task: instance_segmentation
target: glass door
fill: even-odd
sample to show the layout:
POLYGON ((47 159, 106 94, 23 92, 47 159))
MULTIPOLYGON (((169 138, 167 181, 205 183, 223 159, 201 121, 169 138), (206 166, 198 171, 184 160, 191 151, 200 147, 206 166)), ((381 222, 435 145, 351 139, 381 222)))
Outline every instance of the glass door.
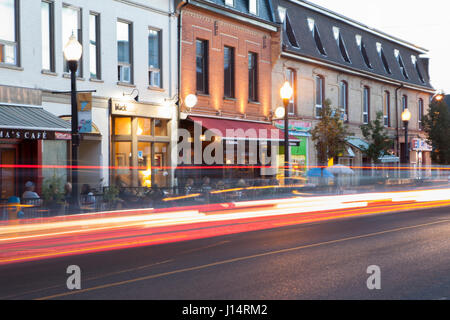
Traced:
POLYGON ((13 167, 16 163, 16 156, 17 150, 12 148, 10 149, 0 149, 0 165, 13 165, 10 167, 4 167, 0 168, 0 185, 1 199, 8 199, 9 197, 16 196, 16 169, 13 167))

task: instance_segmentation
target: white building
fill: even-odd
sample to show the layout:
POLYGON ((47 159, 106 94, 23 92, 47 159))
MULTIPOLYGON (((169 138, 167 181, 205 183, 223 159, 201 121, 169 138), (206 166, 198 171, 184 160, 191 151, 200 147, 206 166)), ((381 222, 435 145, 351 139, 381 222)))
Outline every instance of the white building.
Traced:
MULTIPOLYGON (((92 96, 92 131, 83 134, 80 149, 79 165, 94 166, 93 170, 81 170, 80 175, 80 184, 88 183, 95 188, 103 178, 103 185, 108 185, 119 177, 122 183, 131 186, 148 185, 152 182, 169 187, 173 179, 170 149, 176 138, 177 116, 176 110, 178 69, 177 56, 177 18, 174 14, 173 1, 163 0, 0 0, 0 129, 21 131, 20 139, 11 139, 12 132, 5 132, 0 139, 0 156, 4 155, 2 163, 41 165, 66 165, 70 156, 70 141, 64 139, 69 138, 70 126, 63 125, 42 109, 61 119, 69 120, 71 115, 70 94, 54 93, 70 91, 70 77, 63 54, 64 47, 73 32, 83 47, 83 55, 79 65, 77 91, 93 91, 92 96), (14 106, 24 117, 29 110, 39 111, 43 121, 54 121, 56 128, 40 127, 35 124, 8 122, 8 115, 14 106), (26 130, 41 133, 32 140, 29 133, 24 137, 26 130), (132 170, 114 170, 116 166, 140 168, 132 170), (46 135, 42 138, 45 130, 59 133, 46 135)), ((68 169, 45 167, 41 170, 39 166, 21 174, 12 171, 4 172, 3 177, 12 177, 7 181, 3 179, 1 199, 22 192, 25 181, 31 180, 40 184, 42 180, 57 175, 67 179, 68 169)))

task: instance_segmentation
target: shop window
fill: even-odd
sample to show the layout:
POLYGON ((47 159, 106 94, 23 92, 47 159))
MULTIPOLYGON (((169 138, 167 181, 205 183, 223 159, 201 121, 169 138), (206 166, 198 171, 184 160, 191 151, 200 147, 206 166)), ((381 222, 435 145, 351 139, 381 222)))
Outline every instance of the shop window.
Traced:
POLYGON ((147 187, 152 187, 152 179, 151 148, 151 142, 138 142, 138 158, 139 178, 139 182, 140 186, 147 187))
POLYGON ((136 134, 139 136, 149 136, 152 134, 151 131, 151 120, 147 118, 138 118, 138 125, 136 134))
POLYGON ((115 118, 114 119, 114 134, 117 135, 125 135, 130 136, 131 134, 131 118, 129 117, 117 117, 115 118))
POLYGON ((116 178, 115 185, 123 187, 129 186, 127 187, 132 186, 132 173, 131 169, 132 163, 132 146, 131 142, 115 142, 114 147, 115 145, 115 154, 114 158, 115 160, 116 174, 116 178))
POLYGON ((155 136, 167 136, 168 134, 167 128, 168 122, 167 120, 155 119, 155 136))

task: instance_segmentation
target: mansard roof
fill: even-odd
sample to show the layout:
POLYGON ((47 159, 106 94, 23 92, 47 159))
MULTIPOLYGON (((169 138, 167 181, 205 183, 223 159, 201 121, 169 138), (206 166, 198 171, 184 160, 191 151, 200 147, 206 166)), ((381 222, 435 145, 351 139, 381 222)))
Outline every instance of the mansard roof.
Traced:
POLYGON ((278 22, 281 23, 278 7, 280 6, 286 9, 286 17, 282 30, 283 51, 289 53, 334 65, 351 70, 386 78, 395 81, 428 89, 432 89, 428 72, 428 59, 419 57, 428 51, 366 26, 362 24, 305 1, 297 0, 273 0, 274 11, 278 22), (344 43, 350 62, 345 61, 345 54, 339 46, 339 42, 344 43), (337 29, 342 39, 336 37, 337 29), (383 59, 380 53, 380 46, 384 55, 383 59), (319 49, 323 46, 326 55, 319 49), (317 32, 320 36, 320 40, 316 40, 317 32), (404 64, 404 70, 400 67, 404 64), (384 67, 387 62, 388 68, 384 67), (292 41, 294 36, 296 41, 292 41), (360 49, 365 46, 365 50, 360 49))

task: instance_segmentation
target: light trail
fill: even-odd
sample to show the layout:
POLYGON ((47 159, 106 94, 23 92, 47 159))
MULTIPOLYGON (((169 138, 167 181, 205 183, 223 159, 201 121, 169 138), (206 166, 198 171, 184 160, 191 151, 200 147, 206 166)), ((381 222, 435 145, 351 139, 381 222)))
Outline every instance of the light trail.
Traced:
POLYGON ((0 264, 5 264, 98 252, 146 246, 218 236, 315 222, 381 213, 405 211, 450 206, 450 189, 435 189, 429 190, 360 194, 336 196, 306 197, 239 202, 170 209, 154 209, 130 210, 118 212, 109 212, 17 221, 10 225, 5 223, 0 226, 0 264))

